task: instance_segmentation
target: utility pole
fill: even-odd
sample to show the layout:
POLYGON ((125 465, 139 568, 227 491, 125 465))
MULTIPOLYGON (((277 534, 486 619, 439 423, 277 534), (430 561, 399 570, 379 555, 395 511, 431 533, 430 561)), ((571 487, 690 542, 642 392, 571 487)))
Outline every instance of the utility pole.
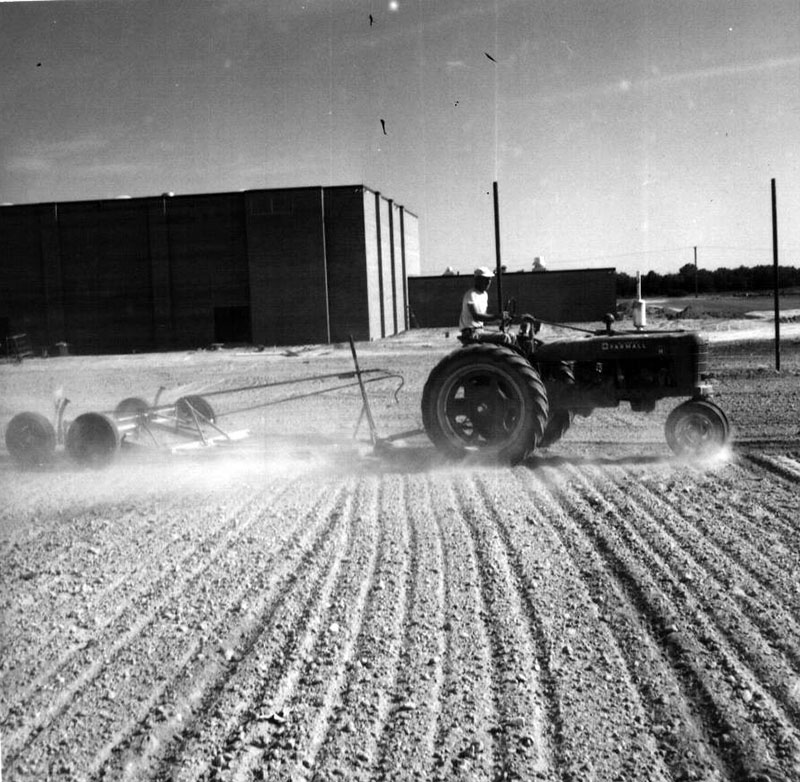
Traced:
POLYGON ((500 234, 499 217, 499 206, 498 183, 494 180, 493 185, 494 211, 495 243, 496 251, 496 271, 497 293, 498 306, 497 310, 498 314, 503 312, 502 282, 501 265, 500 234))
POLYGON ((694 252, 694 270, 695 292, 695 298, 698 298, 698 275, 697 252, 697 246, 694 246, 693 250, 694 252))
POLYGON ((771 181, 772 211, 773 262, 774 300, 774 318, 775 340, 775 370, 780 372, 780 315, 779 292, 779 273, 778 250, 777 209, 776 186, 776 181, 773 177, 771 181))

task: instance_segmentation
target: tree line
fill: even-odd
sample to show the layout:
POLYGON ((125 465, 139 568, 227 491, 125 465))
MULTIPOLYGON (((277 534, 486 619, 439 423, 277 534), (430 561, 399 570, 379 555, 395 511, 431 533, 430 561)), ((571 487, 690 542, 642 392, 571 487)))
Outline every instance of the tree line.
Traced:
MULTIPOLYGON (((772 290, 774 286, 774 269, 772 265, 762 265, 747 267, 727 268, 723 267, 712 271, 700 268, 696 270, 694 264, 688 262, 675 273, 662 274, 652 271, 641 277, 643 295, 647 297, 658 295, 672 297, 693 295, 696 290, 700 294, 730 292, 755 292, 772 290)), ((636 276, 621 272, 616 272, 617 297, 624 298, 635 297, 637 291, 636 276)), ((781 266, 779 270, 779 288, 788 288, 800 286, 800 268, 781 266)))

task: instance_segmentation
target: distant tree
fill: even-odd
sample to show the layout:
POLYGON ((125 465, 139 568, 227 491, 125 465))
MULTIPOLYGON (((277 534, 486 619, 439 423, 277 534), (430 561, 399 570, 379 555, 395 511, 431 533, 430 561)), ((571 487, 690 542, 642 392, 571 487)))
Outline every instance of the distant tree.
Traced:
POLYGON ((636 282, 634 277, 624 272, 618 272, 616 276, 616 290, 618 298, 627 298, 635 295, 636 287, 636 282))
MULTIPOLYGON (((734 268, 721 267, 712 271, 701 267, 697 270, 697 291, 702 294, 734 292, 751 292, 772 290, 774 285, 774 269, 772 265, 758 265, 749 267, 741 266, 734 268)), ((642 293, 645 298, 656 296, 684 296, 693 294, 695 290, 695 264, 687 263, 680 267, 677 273, 661 274, 652 270, 642 277, 642 293)), ((617 297, 622 298, 633 298, 636 294, 636 277, 624 272, 617 272, 616 279, 617 297)), ((800 269, 793 266, 779 266, 779 289, 793 288, 800 285, 800 269)))

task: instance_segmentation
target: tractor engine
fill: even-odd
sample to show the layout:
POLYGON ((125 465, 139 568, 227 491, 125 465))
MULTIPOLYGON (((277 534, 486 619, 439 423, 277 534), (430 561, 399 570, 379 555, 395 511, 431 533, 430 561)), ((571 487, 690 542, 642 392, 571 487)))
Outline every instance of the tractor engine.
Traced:
POLYGON ((539 366, 543 377, 554 376, 554 367, 565 362, 571 364, 574 382, 563 387, 555 401, 557 406, 570 408, 578 412, 599 407, 613 407, 624 401, 630 402, 632 409, 639 411, 652 410, 660 398, 688 395, 694 397, 706 396, 709 390, 702 382, 708 370, 708 342, 696 333, 673 332, 597 335, 578 340, 559 340, 538 346, 531 360, 539 366))

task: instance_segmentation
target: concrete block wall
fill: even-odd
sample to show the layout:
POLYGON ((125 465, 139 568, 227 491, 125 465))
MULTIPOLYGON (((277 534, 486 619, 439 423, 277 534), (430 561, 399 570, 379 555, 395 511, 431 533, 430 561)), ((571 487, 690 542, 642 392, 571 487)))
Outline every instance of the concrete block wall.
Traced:
MULTIPOLYGON (((502 300, 515 299, 518 313, 528 312, 545 320, 560 322, 602 322, 603 315, 616 309, 616 272, 612 267, 603 269, 512 273, 502 275, 502 300)), ((409 304, 414 317, 412 325, 420 327, 457 327, 462 297, 472 284, 471 274, 457 276, 409 277, 409 304)), ((496 281, 489 292, 490 311, 497 311, 496 281)))
POLYGON ((52 259, 51 268, 60 267, 60 281, 52 280, 52 289, 61 291, 65 329, 64 341, 80 346, 82 352, 97 353, 120 351, 125 352, 153 344, 152 297, 151 269, 147 233, 147 209, 144 201, 113 200, 92 202, 59 204, 57 209, 58 261, 52 259))
POLYGON ((9 333, 27 333, 35 345, 46 345, 48 341, 48 329, 50 319, 54 328, 59 327, 57 333, 63 334, 63 311, 59 298, 55 296, 50 280, 57 279, 58 270, 50 268, 58 255, 52 246, 55 238, 51 229, 55 204, 44 204, 25 210, 0 210, 0 317, 9 333))
POLYGON ((368 293, 370 284, 368 242, 367 236, 368 228, 364 216, 364 191, 361 186, 328 187, 324 191, 325 253, 327 260, 327 284, 330 325, 330 338, 332 342, 346 342, 351 334, 357 340, 368 340, 372 336, 368 293))
POLYGON ((249 305, 247 241, 245 217, 240 194, 210 194, 197 196, 183 196, 164 199, 167 235, 173 341, 183 347, 212 344, 215 340, 214 307, 249 305))
POLYGON ((292 190, 256 191, 246 194, 247 229, 252 335, 254 343, 269 345, 300 344, 327 340, 329 332, 324 255, 324 236, 322 191, 318 188, 292 190))
POLYGON ((420 266, 417 217, 363 185, 326 188, 320 187, 0 207, 0 320, 11 332, 26 331, 38 346, 66 340, 78 354, 195 347, 215 342, 215 314, 235 309, 237 317, 249 311, 249 339, 255 344, 282 345, 345 341, 351 333, 356 339, 377 339, 407 328, 405 272, 420 266))

